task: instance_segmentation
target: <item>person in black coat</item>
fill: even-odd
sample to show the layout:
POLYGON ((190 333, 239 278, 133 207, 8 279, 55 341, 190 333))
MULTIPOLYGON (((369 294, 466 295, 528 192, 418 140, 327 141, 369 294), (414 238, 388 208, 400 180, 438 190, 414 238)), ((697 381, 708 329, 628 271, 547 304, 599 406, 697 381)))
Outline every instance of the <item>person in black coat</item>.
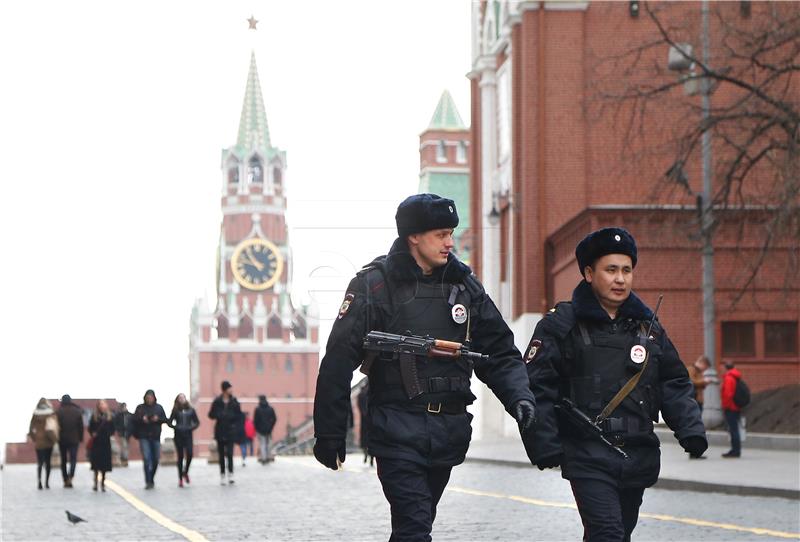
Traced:
POLYGON ((151 389, 144 394, 144 402, 136 407, 133 418, 134 428, 134 435, 138 439, 143 459, 143 466, 146 484, 145 489, 154 489, 154 478, 160 459, 160 441, 162 425, 168 421, 163 407, 157 403, 155 392, 151 389))
POLYGON ((76 467, 78 447, 83 440, 84 430, 83 413, 80 407, 72 402, 70 395, 66 394, 61 397, 61 405, 56 414, 59 426, 59 448, 61 469, 64 487, 73 488, 72 480, 74 476, 76 467))
MULTIPOLYGON (((459 221, 454 201, 431 194, 421 194, 408 197, 398 208, 396 218, 398 235, 387 256, 376 259, 351 281, 334 324, 319 371, 314 406, 315 456, 320 463, 335 470, 344 462, 352 373, 364 359, 363 339, 370 330, 403 335, 410 334, 469 344, 473 350, 489 356, 474 363, 474 373, 486 383, 518 422, 525 439, 535 419, 535 400, 527 385, 527 375, 510 330, 470 268, 455 258, 453 233, 459 221)), ((373 358, 370 353, 369 378, 369 450, 378 462, 378 475, 392 512, 392 540, 429 540, 437 506, 453 467, 464 461, 471 436, 471 415, 465 408, 476 399, 469 389, 474 362, 461 358, 417 358, 401 362, 390 354, 373 358)))
POLYGON ((193 455, 193 432, 199 425, 199 420, 195 410, 188 401, 184 394, 181 393, 176 396, 171 414, 167 422, 168 425, 174 429, 174 443, 177 455, 177 465, 179 477, 179 487, 183 487, 185 482, 189 485, 190 479, 188 474, 193 455))
POLYGON ((112 471, 112 459, 111 438, 115 431, 112 414, 105 400, 99 400, 89 422, 88 431, 91 438, 90 461, 91 469, 94 473, 93 490, 98 491, 98 477, 100 477, 100 485, 103 492, 105 492, 105 483, 106 473, 112 471))
POLYGON ((234 484, 233 471, 233 454, 234 444, 237 442, 242 424, 243 417, 240 404, 232 392, 232 384, 228 381, 222 381, 221 386, 222 393, 213 400, 208 416, 216 421, 214 435, 217 445, 220 469, 221 484, 225 484, 225 463, 227 460, 227 483, 234 484))
POLYGON ((254 412, 254 424, 259 442, 259 463, 266 464, 274 459, 270 452, 271 440, 272 432, 277 420, 275 410, 269 403, 265 395, 259 395, 259 403, 254 412))
POLYGON ((701 455, 707 447, 705 431, 688 372, 667 334, 650 309, 631 291, 638 252, 633 237, 622 228, 605 228, 590 234, 576 247, 576 258, 584 278, 574 290, 571 302, 558 303, 537 325, 526 354, 528 373, 539 411, 536 437, 526 449, 532 461, 541 469, 561 466, 562 476, 570 482, 584 526, 584 541, 628 541, 637 521, 644 489, 657 481, 660 468, 659 440, 652 428, 660 413, 686 453, 701 455), (601 429, 608 445, 568 415, 572 406, 587 416, 601 429), (619 391, 622 399, 616 406, 612 402, 619 391), (629 381, 630 391, 627 395, 620 391, 629 381))

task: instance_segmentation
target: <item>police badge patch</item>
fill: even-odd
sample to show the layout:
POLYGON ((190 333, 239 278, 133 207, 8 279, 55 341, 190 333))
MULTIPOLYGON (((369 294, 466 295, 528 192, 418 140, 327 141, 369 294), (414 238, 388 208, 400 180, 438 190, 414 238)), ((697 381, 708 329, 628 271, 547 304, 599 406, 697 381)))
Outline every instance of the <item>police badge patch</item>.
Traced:
POLYGON ((349 310, 352 303, 356 295, 348 292, 345 297, 340 307, 338 315, 338 319, 342 319, 346 315, 349 310))
POLYGON ((532 341, 526 357, 526 364, 531 362, 535 357, 542 344, 541 340, 537 339, 532 340, 532 341))

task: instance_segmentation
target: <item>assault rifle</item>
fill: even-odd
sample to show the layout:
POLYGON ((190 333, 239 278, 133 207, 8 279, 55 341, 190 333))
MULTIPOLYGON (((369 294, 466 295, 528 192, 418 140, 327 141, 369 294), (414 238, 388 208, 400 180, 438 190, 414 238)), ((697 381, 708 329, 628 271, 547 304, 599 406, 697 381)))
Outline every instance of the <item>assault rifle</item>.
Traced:
POLYGON ((486 360, 490 356, 471 351, 466 344, 437 339, 427 336, 401 335, 377 331, 370 331, 363 340, 363 348, 366 354, 361 366, 361 372, 368 375, 373 362, 382 353, 387 353, 398 359, 404 388, 409 399, 413 399, 423 393, 417 374, 416 359, 422 357, 440 357, 458 359, 466 359, 470 364, 474 361, 486 360))
POLYGON ((604 436, 601 428, 579 409, 567 398, 562 397, 559 404, 554 407, 563 414, 570 423, 599 440, 613 450, 621 455, 625 459, 629 458, 628 454, 620 448, 614 445, 604 436))

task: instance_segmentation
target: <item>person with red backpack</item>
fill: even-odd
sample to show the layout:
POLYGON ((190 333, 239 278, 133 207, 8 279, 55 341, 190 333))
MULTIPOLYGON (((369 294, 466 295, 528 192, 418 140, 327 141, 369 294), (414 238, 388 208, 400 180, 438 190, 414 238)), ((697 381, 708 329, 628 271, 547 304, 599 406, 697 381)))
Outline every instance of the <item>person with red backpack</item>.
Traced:
POLYGON ((731 447, 729 451, 722 454, 723 458, 737 458, 741 456, 741 444, 739 428, 741 409, 744 405, 737 404, 735 399, 737 387, 743 384, 740 371, 736 369, 732 361, 726 361, 724 365, 727 371, 724 375, 721 390, 721 400, 725 418, 730 435, 731 447))

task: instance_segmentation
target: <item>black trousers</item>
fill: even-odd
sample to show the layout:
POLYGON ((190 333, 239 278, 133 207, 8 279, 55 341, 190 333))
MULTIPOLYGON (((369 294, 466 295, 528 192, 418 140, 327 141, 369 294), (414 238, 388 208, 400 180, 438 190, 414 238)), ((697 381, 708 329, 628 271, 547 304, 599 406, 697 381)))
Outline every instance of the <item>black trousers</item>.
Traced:
POLYGON ((225 474, 225 463, 227 460, 227 468, 229 473, 233 473, 233 458, 234 442, 216 439, 220 470, 220 474, 225 474))
POLYGON ((176 433, 174 440, 174 444, 176 449, 178 474, 180 480, 184 474, 188 474, 189 469, 193 456, 193 436, 191 432, 187 434, 180 434, 176 433))
POLYGON ((59 444, 59 448, 61 464, 61 469, 63 480, 65 481, 74 477, 77 459, 78 444, 73 445, 59 444))
POLYGON ((407 460, 383 458, 377 458, 377 472, 384 494, 390 505, 392 532, 389 542, 430 542, 432 525, 436 515, 436 508, 449 479, 452 467, 428 468, 407 460))
POLYGON ((51 446, 50 448, 36 449, 37 463, 37 479, 41 481, 41 476, 42 466, 45 470, 45 481, 49 483, 49 479, 51 470, 51 460, 53 448, 51 446))
POLYGON ((601 480, 583 478, 571 480, 572 489, 584 528, 583 541, 588 542, 630 542, 631 534, 637 524, 639 510, 642 500, 644 488, 620 488, 609 482, 601 480))

